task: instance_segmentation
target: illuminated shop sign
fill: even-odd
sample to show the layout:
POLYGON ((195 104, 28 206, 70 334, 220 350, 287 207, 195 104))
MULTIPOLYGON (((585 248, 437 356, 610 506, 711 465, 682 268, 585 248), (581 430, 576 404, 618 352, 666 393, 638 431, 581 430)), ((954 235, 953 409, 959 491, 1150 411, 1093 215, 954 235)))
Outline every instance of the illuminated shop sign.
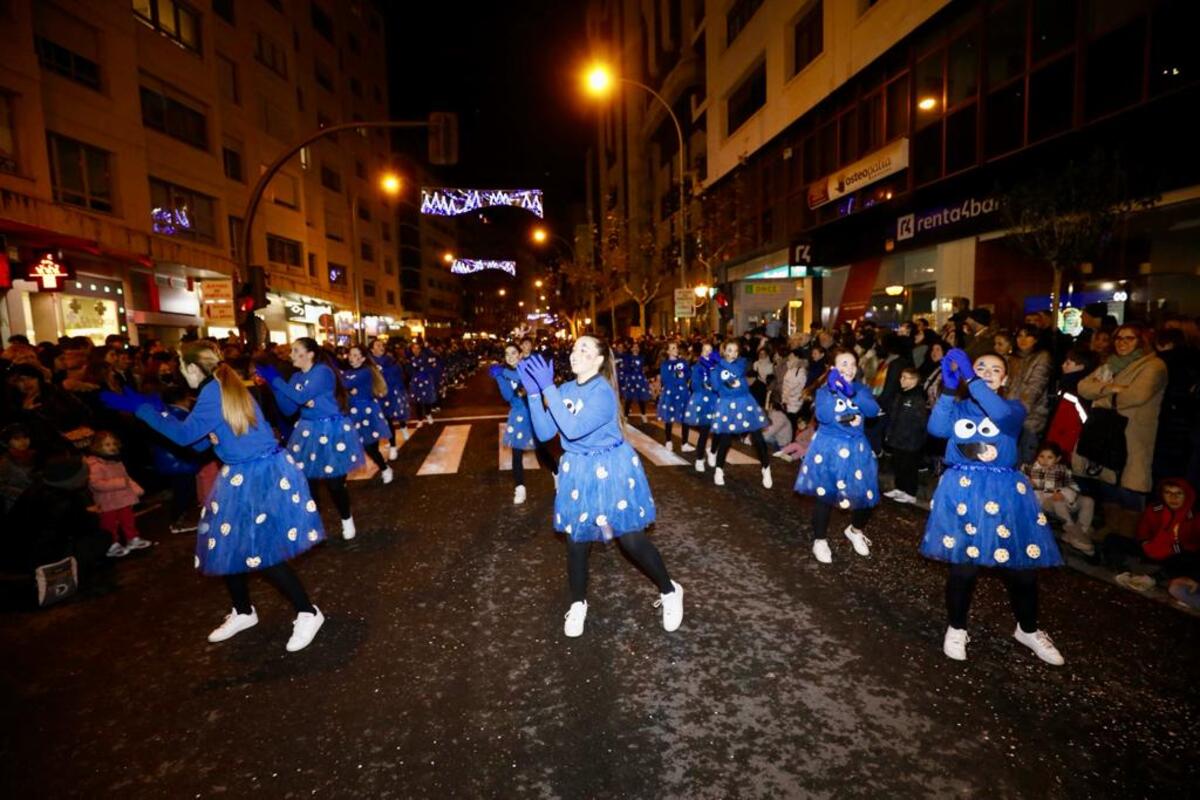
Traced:
POLYGON ((70 271, 62 261, 60 256, 56 257, 54 253, 45 253, 37 262, 31 263, 26 276, 27 280, 37 282, 41 290, 48 291, 60 291, 63 287, 63 282, 70 277, 70 271))
POLYGON ((819 181, 809 186, 807 198, 809 208, 814 209, 902 170, 908 167, 909 143, 908 138, 901 138, 819 181))
POLYGON ((421 213, 430 215, 455 216, 491 206, 509 206, 523 209, 532 213, 539 217, 543 217, 543 204, 542 191, 538 189, 518 189, 514 190, 496 189, 469 189, 430 187, 421 187, 421 213))
POLYGON ((902 241, 914 238, 943 227, 990 215, 1000 209, 1000 198, 989 196, 981 198, 970 197, 956 203, 929 210, 907 214, 897 218, 895 225, 895 241, 902 241))

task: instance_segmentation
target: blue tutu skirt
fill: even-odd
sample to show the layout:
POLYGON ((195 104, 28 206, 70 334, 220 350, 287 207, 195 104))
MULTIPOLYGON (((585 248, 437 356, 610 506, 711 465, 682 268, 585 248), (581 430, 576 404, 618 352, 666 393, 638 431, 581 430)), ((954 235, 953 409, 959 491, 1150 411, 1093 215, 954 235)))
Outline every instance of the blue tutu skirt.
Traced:
POLYGON ((349 415, 359 434, 360 439, 364 446, 376 442, 390 442, 392 434, 391 427, 381 409, 378 399, 372 396, 363 397, 363 393, 355 389, 351 391, 349 415))
POLYGON ((511 408, 501 442, 507 447, 518 450, 529 450, 535 448, 536 442, 528 410, 523 408, 511 408))
POLYGON ((642 530, 655 521, 655 506, 639 456, 628 443, 623 441, 611 450, 584 454, 571 452, 564 454, 559 463, 559 483, 555 501, 555 530, 565 534, 575 541, 606 541, 628 533, 642 530))
POLYGON ((717 397, 715 393, 704 391, 692 393, 688 400, 683 422, 692 427, 702 428, 709 427, 712 423, 712 419, 716 408, 717 397))
POLYGON ((269 455, 246 462, 224 465, 201 511, 197 534, 195 565, 204 575, 223 575, 248 572, 271 567, 303 553, 325 538, 322 523, 303 473, 293 459, 280 449, 269 455))
POLYGON ((402 388, 390 388, 388 394, 379 402, 386 419, 395 422, 403 422, 408 420, 410 416, 410 406, 407 391, 402 388))
POLYGON ((1023 474, 1012 468, 971 465, 948 465, 935 492, 919 552, 926 557, 952 563, 971 563, 989 567, 1024 569, 1060 566, 1063 562, 1047 519, 1041 511, 1032 486, 1023 474))
POLYGON ((351 417, 343 415, 316 419, 299 418, 288 442, 288 452, 308 479, 320 479, 344 476, 362 464, 365 456, 360 438, 351 417))
POLYGON ((765 428, 767 423, 766 416, 753 398, 749 394, 727 398, 718 397, 715 404, 712 431, 718 434, 746 434, 765 428))
POLYGON ((644 374, 638 371, 627 374, 625 385, 622 395, 624 400, 639 401, 647 401, 652 399, 649 384, 644 374))
POLYGON ((845 438, 823 433, 818 429, 805 456, 794 484, 794 492, 812 496, 823 502, 845 509, 872 508, 878 504, 877 461, 869 445, 863 437, 845 438))
POLYGON ((686 389, 676 389, 664 388, 657 402, 656 414, 659 420, 665 422, 684 422, 688 403, 688 395, 686 389))
POLYGON ((429 405, 435 404, 438 398, 436 384, 432 377, 420 375, 413 376, 410 386, 411 388, 411 398, 413 402, 429 405))

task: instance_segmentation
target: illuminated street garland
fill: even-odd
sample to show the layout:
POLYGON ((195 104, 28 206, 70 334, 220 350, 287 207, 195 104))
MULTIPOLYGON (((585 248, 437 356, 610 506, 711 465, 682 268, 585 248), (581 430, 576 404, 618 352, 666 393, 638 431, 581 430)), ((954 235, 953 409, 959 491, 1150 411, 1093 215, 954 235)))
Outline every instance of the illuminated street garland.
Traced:
POLYGON ((539 217, 543 216, 542 191, 537 189, 503 190, 492 190, 421 187, 421 213, 430 215, 455 216, 491 206, 511 206, 526 210, 539 217))
POLYGON ((455 274, 470 274, 487 270, 501 270, 515 277, 516 269, 516 262, 511 260, 503 260, 455 259, 451 267, 451 272, 455 274))

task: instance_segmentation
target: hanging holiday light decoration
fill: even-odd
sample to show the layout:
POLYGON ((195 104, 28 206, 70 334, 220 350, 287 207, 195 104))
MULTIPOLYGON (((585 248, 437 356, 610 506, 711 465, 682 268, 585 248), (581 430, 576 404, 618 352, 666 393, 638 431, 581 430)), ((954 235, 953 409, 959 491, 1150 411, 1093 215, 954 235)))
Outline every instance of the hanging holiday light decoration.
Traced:
POLYGON ((516 271, 516 262, 511 260, 455 259, 451 266, 451 272, 455 274, 471 274, 487 270, 501 270, 515 277, 516 271))
POLYGON ((491 206, 509 206, 524 209, 539 217, 543 217, 543 204, 542 191, 538 189, 518 189, 514 190, 498 189, 469 189, 434 187, 421 187, 421 213, 430 215, 455 216, 491 206))

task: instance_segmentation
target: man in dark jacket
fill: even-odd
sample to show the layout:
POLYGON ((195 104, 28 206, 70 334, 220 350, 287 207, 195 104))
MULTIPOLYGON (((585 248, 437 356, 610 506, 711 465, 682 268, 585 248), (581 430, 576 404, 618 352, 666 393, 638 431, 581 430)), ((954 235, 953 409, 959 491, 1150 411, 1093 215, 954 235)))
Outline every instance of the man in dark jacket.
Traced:
POLYGON ((918 475, 921 464, 926 435, 927 410, 918 370, 910 366, 902 369, 899 380, 901 390, 894 398, 888 412, 890 419, 886 434, 886 442, 891 449, 896 488, 883 495, 900 503, 917 503, 918 475))

